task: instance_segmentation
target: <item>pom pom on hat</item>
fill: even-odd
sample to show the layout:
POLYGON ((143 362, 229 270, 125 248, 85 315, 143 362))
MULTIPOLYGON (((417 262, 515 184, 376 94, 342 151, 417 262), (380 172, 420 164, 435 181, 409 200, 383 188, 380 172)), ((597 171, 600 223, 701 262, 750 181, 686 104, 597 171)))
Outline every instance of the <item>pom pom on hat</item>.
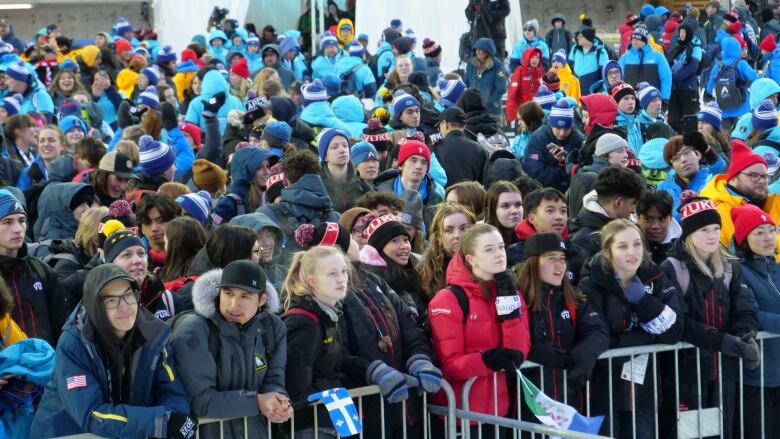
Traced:
POLYGON ((717 131, 721 128, 722 120, 722 113, 716 101, 711 101, 702 106, 697 116, 698 120, 708 123, 714 127, 717 131))
POLYGON ((302 103, 304 107, 305 107, 312 103, 318 102, 327 101, 328 97, 327 91, 320 79, 316 79, 309 84, 306 84, 301 87, 302 103))
POLYGON ((170 45, 166 45, 159 50, 158 49, 156 61, 160 63, 165 63, 178 60, 175 52, 170 45))
POLYGON ((145 105, 152 109, 156 110, 160 110, 160 104, 159 97, 154 86, 149 86, 140 94, 136 100, 136 104, 141 105, 145 105))
POLYGON ((763 131, 777 126, 778 122, 777 118, 778 114, 774 104, 770 99, 766 99, 760 102, 759 107, 754 110, 752 117, 752 128, 763 131))
POLYGON ((305 248, 309 248, 311 243, 314 236, 315 229, 316 227, 312 224, 306 223, 298 226, 295 231, 294 236, 295 240, 300 246, 305 248))
POLYGON ((550 127, 557 128, 572 128, 574 121, 574 114, 570 103, 565 99, 558 99, 551 109, 548 121, 550 127))
POLYGON ((120 218, 129 217, 133 216, 132 206, 125 200, 117 200, 110 204, 109 209, 109 216, 115 218, 120 218))
POLYGON ((114 27, 115 30, 118 35, 123 35, 126 33, 133 31, 133 26, 123 17, 119 17, 118 21, 114 27))
POLYGON ((548 111, 552 108, 556 101, 556 98, 554 93, 550 91, 546 85, 541 85, 538 90, 536 94, 533 98, 533 101, 539 104, 543 109, 548 111))
POLYGON ((434 58, 438 56, 442 50, 441 46, 436 42, 426 37, 423 41, 423 50, 424 56, 434 58))

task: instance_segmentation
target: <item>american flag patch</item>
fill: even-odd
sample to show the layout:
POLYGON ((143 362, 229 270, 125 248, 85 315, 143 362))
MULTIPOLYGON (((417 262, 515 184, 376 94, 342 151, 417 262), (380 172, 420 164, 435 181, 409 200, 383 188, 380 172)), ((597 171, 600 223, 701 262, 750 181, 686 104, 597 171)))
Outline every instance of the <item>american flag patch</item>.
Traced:
POLYGON ((66 382, 67 390, 71 390, 79 388, 83 388, 87 386, 86 375, 75 375, 77 376, 67 377, 66 382))

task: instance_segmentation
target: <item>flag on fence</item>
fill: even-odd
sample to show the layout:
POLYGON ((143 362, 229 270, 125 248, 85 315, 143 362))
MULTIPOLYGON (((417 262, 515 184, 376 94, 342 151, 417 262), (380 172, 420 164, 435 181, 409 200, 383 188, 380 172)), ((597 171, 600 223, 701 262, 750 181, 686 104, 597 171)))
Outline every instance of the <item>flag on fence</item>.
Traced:
POLYGON ((527 406, 540 421, 544 425, 551 427, 567 430, 593 434, 597 434, 605 416, 587 417, 580 414, 572 407, 554 400, 543 393, 517 369, 517 374, 522 383, 523 391, 523 396, 527 406))
POLYGON ((357 434, 362 431, 362 425, 356 408, 348 392, 345 388, 334 388, 319 393, 315 393, 308 396, 308 402, 314 402, 320 400, 328 411, 334 427, 340 436, 349 436, 357 434))

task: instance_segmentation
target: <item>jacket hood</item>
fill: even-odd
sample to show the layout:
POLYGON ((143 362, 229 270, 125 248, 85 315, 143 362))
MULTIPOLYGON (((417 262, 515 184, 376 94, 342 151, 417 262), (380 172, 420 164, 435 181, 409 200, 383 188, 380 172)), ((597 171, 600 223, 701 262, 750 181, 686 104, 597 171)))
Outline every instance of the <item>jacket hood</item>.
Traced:
POLYGON ((234 217, 228 222, 231 224, 242 225, 251 228, 255 233, 259 233, 264 229, 270 230, 276 237, 276 241, 274 249, 274 257, 277 257, 281 251, 281 244, 284 239, 284 234, 282 229, 266 215, 262 213, 257 212, 248 214, 240 215, 234 217))
POLYGON ((604 126, 609 126, 614 125, 618 111, 617 104, 611 96, 601 93, 584 96, 580 99, 589 115, 589 126, 592 127, 597 124, 604 126))
POLYGON ((220 38, 223 39, 223 44, 228 42, 228 39, 224 31, 217 29, 213 29, 215 30, 212 30, 208 37, 208 41, 209 45, 214 39, 220 38))
POLYGON ((210 71, 204 76, 201 87, 202 91, 200 96, 205 100, 209 99, 219 92, 224 92, 228 98, 230 96, 229 85, 222 74, 217 70, 210 71))
POLYGON ((289 36, 283 39, 279 44, 279 48, 280 58, 284 58, 289 51, 294 51, 299 54, 300 50, 300 45, 297 37, 289 36))
POLYGON ((566 18, 564 14, 560 13, 557 13, 553 15, 551 19, 551 24, 555 24, 553 23, 557 20, 562 20, 565 26, 566 21, 566 18))
POLYGON ((332 102, 331 107, 334 113, 339 115, 340 119, 344 122, 365 122, 365 115, 361 101, 355 95, 350 95, 348 96, 341 96, 337 98, 332 102))
POLYGON ((526 218, 514 228, 515 236, 521 241, 526 241, 532 236, 537 233, 536 229, 534 227, 527 218, 526 218))
POLYGON ((646 17, 644 23, 647 29, 651 32, 655 32, 660 30, 664 21, 662 16, 653 14, 646 17))
MULTIPOLYGON (((114 338, 112 328, 106 314, 106 310, 98 298, 101 291, 106 285, 115 280, 120 279, 126 279, 134 289, 140 290, 139 285, 123 269, 116 265, 112 264, 102 264, 89 271, 84 281, 83 288, 83 297, 81 303, 86 313, 87 318, 97 337, 110 341, 114 338)), ((144 308, 139 306, 134 327, 136 327, 141 319, 144 308)))
POLYGON ((728 182, 726 173, 714 175, 712 178, 702 190, 701 189, 700 196, 712 199, 715 204, 723 203, 732 207, 738 207, 748 203, 746 199, 740 195, 732 194, 727 187, 728 182))
POLYGON ((211 261, 209 257, 205 246, 200 249, 193 259, 189 270, 188 275, 200 275, 212 269, 216 268, 215 264, 211 261))
POLYGON ((491 39, 482 37, 478 39, 474 44, 473 48, 482 50, 489 53, 492 57, 496 57, 496 50, 495 43, 491 39))
POLYGON ((667 234, 662 243, 663 244, 671 243, 674 240, 680 238, 682 232, 682 228, 679 222, 672 216, 669 226, 667 230, 667 234))
POLYGON ((607 72, 611 69, 616 68, 620 70, 621 74, 621 80, 623 76, 622 68, 618 62, 619 61, 613 60, 609 60, 602 68, 601 74, 601 78, 604 82, 605 87, 607 84, 607 72))
POLYGON ((322 102, 314 102, 307 105, 301 112, 300 119, 301 119, 311 125, 318 126, 329 127, 342 126, 343 124, 334 113, 329 103, 324 101, 322 102))
POLYGON ((656 170, 661 170, 668 169, 669 165, 663 160, 663 153, 664 147, 668 140, 663 138, 655 138, 646 142, 641 146, 638 157, 640 161, 645 168, 656 170))
POLYGON ((271 43, 265 45, 260 49, 259 53, 263 53, 267 50, 271 50, 275 52, 279 58, 279 60, 281 60, 280 51, 280 46, 276 44, 271 43))
MULTIPOLYGON (((215 269, 207 272, 202 275, 194 282, 192 290, 192 301, 195 312, 205 317, 210 318, 215 316, 217 312, 217 300, 219 293, 219 286, 221 279, 222 269, 215 269)), ((272 284, 266 281, 266 292, 268 299, 266 306, 267 312, 276 313, 280 311, 280 303, 278 293, 272 284)))
POLYGON ((321 177, 315 174, 306 174, 293 184, 288 187, 281 190, 281 202, 285 204, 291 214, 296 217, 304 217, 308 219, 313 219, 316 213, 332 208, 333 206, 321 177))
POLYGON ((246 43, 248 38, 248 34, 246 30, 242 28, 237 28, 239 29, 235 29, 233 34, 231 38, 231 42, 233 37, 237 36, 241 37, 243 43, 246 43))
POLYGON ((353 56, 343 56, 338 59, 335 69, 338 75, 342 75, 348 72, 360 64, 365 64, 361 58, 353 56))
POLYGON ((724 64, 731 64, 736 60, 741 58, 741 47, 739 43, 736 39, 732 37, 722 39, 721 44, 722 49, 721 51, 724 64))
POLYGON ((49 165, 47 171, 49 175, 49 180, 57 182, 69 182, 77 172, 73 167, 73 156, 69 154, 65 154, 57 159, 49 165))
MULTIPOLYGON (((664 23, 663 28, 665 33, 671 33, 675 31, 680 25, 681 24, 673 20, 668 20, 664 23)), ((685 38, 688 38, 687 34, 685 38)))
POLYGON ((235 153, 231 162, 230 173, 232 179, 230 187, 230 191, 243 196, 254 178, 255 173, 265 160, 269 160, 273 157, 277 157, 272 150, 251 147, 247 147, 239 150, 235 153))
POLYGON ((522 66, 527 68, 530 67, 530 62, 531 58, 535 55, 539 57, 539 63, 536 68, 542 68, 541 66, 542 54, 541 50, 537 47, 531 47, 523 52, 521 63, 522 66))
POLYGON ((351 40, 347 41, 342 34, 341 31, 342 26, 347 25, 351 28, 352 32, 352 39, 356 37, 353 23, 351 19, 347 18, 342 18, 339 22, 337 27, 336 34, 337 39, 342 43, 347 43, 351 42, 351 40))
POLYGON ((760 78, 753 82, 750 87, 750 101, 751 109, 756 109, 763 100, 767 99, 772 95, 780 92, 780 86, 777 82, 770 78, 760 78))
POLYGON ((94 194, 94 189, 90 186, 84 183, 55 183, 46 185, 42 192, 38 201, 39 210, 38 212, 39 216, 34 225, 34 235, 37 239, 42 237, 41 234, 45 232, 45 237, 52 238, 65 238, 74 236, 79 223, 74 217, 70 207, 70 203, 77 194, 83 190, 89 191, 94 194))

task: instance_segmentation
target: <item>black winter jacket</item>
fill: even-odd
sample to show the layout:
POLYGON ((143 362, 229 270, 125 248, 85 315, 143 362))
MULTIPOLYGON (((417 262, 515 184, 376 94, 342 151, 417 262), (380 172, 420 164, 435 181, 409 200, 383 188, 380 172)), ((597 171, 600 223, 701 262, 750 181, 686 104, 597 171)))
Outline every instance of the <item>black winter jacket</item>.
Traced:
POLYGON ((62 282, 69 276, 85 266, 92 258, 81 248, 77 246, 73 240, 70 239, 66 240, 53 240, 49 248, 54 265, 54 270, 57 274, 58 282, 62 282))
POLYGON ((321 175, 323 183, 333 204, 333 209, 339 212, 344 212, 353 207, 355 200, 364 194, 374 189, 366 182, 358 177, 352 164, 348 162, 348 169, 346 177, 346 182, 337 182, 333 179, 329 170, 327 164, 323 164, 321 175))
POLYGON ((434 149, 437 158, 447 176, 447 187, 451 186, 462 181, 473 181, 482 182, 484 178, 483 172, 488 156, 486 149, 478 143, 466 137, 463 131, 457 130, 448 133, 443 142, 437 145, 434 149))
POLYGON ((584 205, 577 215, 569 221, 570 240, 573 245, 583 248, 588 256, 593 256, 601 250, 600 232, 603 226, 610 222, 611 218, 600 213, 589 210, 584 205))

